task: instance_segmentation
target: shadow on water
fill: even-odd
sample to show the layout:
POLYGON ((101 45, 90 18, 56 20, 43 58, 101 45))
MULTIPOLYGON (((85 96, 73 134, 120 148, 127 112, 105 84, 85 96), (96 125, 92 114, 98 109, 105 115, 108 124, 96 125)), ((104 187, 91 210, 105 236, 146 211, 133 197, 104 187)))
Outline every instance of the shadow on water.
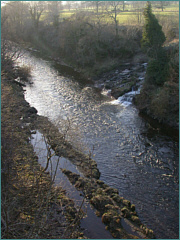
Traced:
POLYGON ((147 135, 147 137, 151 138, 156 135, 159 134, 165 137, 167 136, 172 138, 174 141, 179 142, 179 131, 177 129, 167 126, 169 125, 159 123, 157 120, 153 119, 150 117, 142 113, 140 113, 139 116, 141 117, 147 122, 146 125, 149 125, 147 135))
POLYGON ((58 75, 61 76, 70 77, 70 78, 75 80, 76 81, 83 87, 90 85, 90 86, 93 85, 93 82, 90 80, 86 78, 79 72, 75 70, 72 67, 60 62, 60 60, 53 59, 49 56, 42 52, 36 51, 31 51, 31 54, 38 58, 42 58, 42 59, 50 62, 52 68, 58 70, 58 75))

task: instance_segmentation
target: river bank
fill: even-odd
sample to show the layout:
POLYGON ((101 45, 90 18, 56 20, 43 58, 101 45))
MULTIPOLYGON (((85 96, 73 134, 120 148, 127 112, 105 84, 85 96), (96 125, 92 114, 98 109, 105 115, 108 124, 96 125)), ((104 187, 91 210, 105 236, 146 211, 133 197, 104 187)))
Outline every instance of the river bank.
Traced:
POLYGON ((1 81, 2 96, 1 94, 1 138, 2 144, 1 148, 2 178, 2 211, 1 220, 2 224, 1 233, 3 238, 25 238, 48 238, 52 239, 63 238, 85 238, 85 237, 79 226, 79 222, 83 215, 82 209, 77 210, 73 201, 66 196, 66 191, 59 186, 54 186, 51 177, 41 166, 30 142, 31 135, 35 130, 38 117, 36 109, 30 106, 24 99, 24 95, 22 87, 14 81, 13 76, 14 74, 12 69, 7 73, 2 70, 1 81))

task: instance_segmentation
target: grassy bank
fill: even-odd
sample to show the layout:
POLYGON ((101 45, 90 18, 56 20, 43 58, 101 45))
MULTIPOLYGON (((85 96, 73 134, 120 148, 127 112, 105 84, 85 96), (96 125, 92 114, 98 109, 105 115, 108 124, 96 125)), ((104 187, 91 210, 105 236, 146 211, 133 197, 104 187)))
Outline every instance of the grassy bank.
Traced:
POLYGON ((2 91, 1 100, 1 166, 2 170, 1 201, 2 205, 1 212, 1 221, 2 225, 1 230, 1 237, 5 239, 31 239, 43 238, 50 239, 73 238, 84 238, 79 229, 79 220, 82 215, 78 213, 72 200, 67 197, 64 190, 60 186, 55 187, 51 178, 38 163, 38 159, 30 142, 31 133, 35 128, 37 117, 35 109, 31 108, 24 98, 22 87, 14 81, 14 74, 13 69, 8 68, 8 72, 2 70, 2 77, 1 87, 2 91))

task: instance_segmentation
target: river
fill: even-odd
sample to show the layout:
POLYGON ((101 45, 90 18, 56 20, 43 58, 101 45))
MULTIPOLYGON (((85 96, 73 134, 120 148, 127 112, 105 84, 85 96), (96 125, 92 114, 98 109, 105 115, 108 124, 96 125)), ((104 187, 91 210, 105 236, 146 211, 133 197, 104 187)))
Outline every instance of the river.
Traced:
POLYGON ((121 196, 135 204, 138 215, 142 222, 154 231, 156 238, 166 239, 179 238, 179 143, 173 138, 152 127, 148 122, 139 116, 138 111, 133 104, 124 105, 123 102, 114 101, 102 94, 88 82, 81 78, 79 74, 66 67, 59 65, 52 60, 39 57, 37 53, 33 54, 24 50, 24 53, 19 60, 19 65, 26 65, 31 67, 31 71, 33 84, 25 86, 25 98, 30 104, 38 110, 38 114, 48 117, 63 132, 67 122, 70 123, 71 129, 68 134, 69 139, 76 147, 93 154, 93 158, 96 162, 101 173, 100 179, 110 186, 117 188, 121 196))

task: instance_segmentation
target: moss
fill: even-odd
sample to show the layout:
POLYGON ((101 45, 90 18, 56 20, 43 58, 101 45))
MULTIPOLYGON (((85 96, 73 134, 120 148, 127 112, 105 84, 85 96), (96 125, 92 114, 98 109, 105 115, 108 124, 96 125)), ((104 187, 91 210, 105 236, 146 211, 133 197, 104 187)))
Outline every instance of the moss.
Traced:
POLYGON ((105 211, 108 211, 113 212, 114 216, 118 215, 118 212, 119 208, 113 204, 109 204, 105 205, 105 211))
POLYGON ((123 203, 123 204, 129 208, 131 207, 131 204, 129 200, 125 200, 124 198, 123 203))
POLYGON ((112 196, 112 199, 120 206, 121 206, 123 202, 123 198, 121 197, 117 194, 116 194, 112 196))
POLYGON ((108 213, 104 213, 102 216, 102 222, 105 224, 110 224, 108 223, 112 222, 113 214, 112 212, 106 212, 108 213))
POLYGON ((136 224, 139 226, 141 225, 141 221, 140 221, 139 217, 135 216, 131 216, 131 220, 136 224))
POLYGON ((105 189, 105 193, 110 194, 108 195, 119 194, 118 190, 114 188, 108 187, 105 189))
POLYGON ((105 189, 110 187, 106 184, 105 185, 104 183, 102 187, 105 189))
POLYGON ((96 216, 100 217, 101 215, 101 213, 100 212, 96 210, 95 215, 96 213, 96 216))
POLYGON ((104 228, 107 230, 109 230, 109 227, 107 226, 104 228))
POLYGON ((84 182, 83 178, 80 177, 78 180, 77 182, 76 180, 75 187, 78 188, 79 190, 83 190, 85 185, 85 180, 84 182))
POLYGON ((155 238, 154 232, 150 229, 149 229, 147 233, 147 236, 152 239, 155 238))
POLYGON ((99 187, 96 191, 96 194, 100 195, 98 194, 104 195, 105 194, 104 189, 100 188, 99 187))
POLYGON ((110 198, 106 195, 97 195, 93 197, 92 197, 90 201, 92 205, 94 205, 96 209, 97 209, 101 212, 104 212, 105 208, 105 204, 106 205, 112 202, 110 198))
POLYGON ((67 176, 71 183, 74 184, 79 180, 80 176, 79 174, 73 173, 70 171, 65 169, 61 169, 63 173, 67 176))
POLYGON ((122 212, 124 217, 126 218, 130 218, 131 216, 129 209, 128 209, 125 207, 121 209, 122 212))
POLYGON ((95 182, 101 186, 104 185, 104 182, 98 179, 98 180, 95 182))
POLYGON ((133 203, 131 206, 131 211, 134 212, 135 210, 135 205, 133 203))

